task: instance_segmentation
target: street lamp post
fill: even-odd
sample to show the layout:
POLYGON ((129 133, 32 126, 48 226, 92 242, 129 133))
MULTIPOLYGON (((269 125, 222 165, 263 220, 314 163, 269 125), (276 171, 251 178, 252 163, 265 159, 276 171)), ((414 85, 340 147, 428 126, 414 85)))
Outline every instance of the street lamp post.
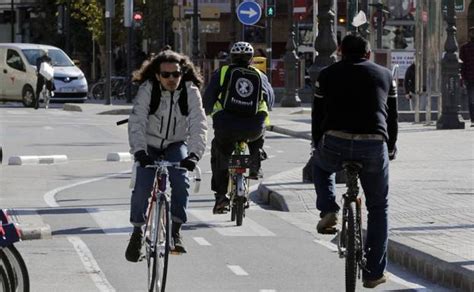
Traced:
POLYGON ((192 36, 193 42, 193 50, 192 48, 193 61, 195 61, 196 62, 199 57, 199 15, 198 0, 194 0, 193 7, 193 38, 192 36))
POLYGON ((445 53, 441 62, 442 78, 442 110, 436 125, 437 129, 464 129, 464 122, 463 122, 459 112, 460 108, 459 104, 460 84, 460 62, 457 54, 458 46, 456 39, 456 31, 455 0, 449 0, 447 3, 447 15, 446 19, 447 25, 447 36, 445 44, 445 53))
MULTIPOLYGON (((322 69, 336 62, 335 52, 337 48, 336 33, 334 30, 335 12, 335 0, 318 0, 318 20, 319 18, 318 29, 319 33, 315 41, 314 47, 318 54, 314 60, 314 62, 309 69, 310 78, 313 85, 315 84, 322 69)), ((303 169, 303 182, 313 182, 312 175, 312 156, 303 169)))
POLYGON ((288 8, 288 14, 290 26, 288 40, 286 46, 286 52, 283 58, 284 63, 285 77, 285 94, 281 102, 281 107, 300 107, 301 101, 298 95, 297 82, 298 67, 299 63, 299 59, 296 53, 295 35, 294 31, 293 10, 293 1, 289 1, 288 8))

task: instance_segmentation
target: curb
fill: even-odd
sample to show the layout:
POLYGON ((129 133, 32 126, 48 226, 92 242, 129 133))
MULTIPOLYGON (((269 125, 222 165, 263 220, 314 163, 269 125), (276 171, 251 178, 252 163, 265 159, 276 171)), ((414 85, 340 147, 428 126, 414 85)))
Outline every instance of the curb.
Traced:
MULTIPOLYGON (((420 244, 408 238, 403 237, 403 239, 395 235, 396 236, 389 236, 387 251, 389 260, 405 268, 411 272, 433 283, 441 285, 448 288, 464 291, 474 291, 474 271, 462 267, 456 264, 450 264, 456 260, 446 260, 438 258, 416 248, 420 244), (401 243, 402 239, 406 243, 401 243)), ((279 211, 290 212, 290 210, 301 211, 291 203, 291 199, 268 186, 260 182, 257 192, 260 198, 268 204, 279 211)), ((427 246, 423 246, 423 250, 426 250, 427 246)))
POLYGON ((66 155, 60 155, 38 156, 31 156, 28 155, 24 156, 13 156, 9 158, 8 165, 27 165, 46 164, 65 163, 68 159, 66 155))
POLYGON ((267 130, 278 133, 286 135, 297 138, 299 138, 307 140, 312 140, 311 134, 302 133, 297 131, 290 130, 279 126, 271 125, 267 127, 267 130))
POLYGON ((118 109, 110 110, 102 112, 96 113, 99 115, 130 115, 131 111, 132 111, 131 108, 125 108, 121 109, 118 109))
POLYGON ((82 112, 82 108, 79 105, 66 103, 65 105, 64 103, 63 110, 68 111, 73 111, 82 112))
MULTIPOLYGON (((389 237, 387 251, 389 260, 405 268, 411 272, 433 283, 439 284, 447 288, 465 291, 474 291, 474 271, 462 267, 456 264, 452 264, 448 261, 435 257, 411 246, 400 242, 395 239, 389 237)), ((411 241, 413 246, 417 246, 417 243, 408 238, 403 238, 404 241, 411 241)))
POLYGON ((111 152, 113 153, 108 153, 106 159, 108 161, 129 162, 132 161, 132 157, 130 153, 126 152, 111 152))
POLYGON ((42 221, 41 217, 36 211, 32 210, 26 210, 8 209, 8 213, 12 221, 19 227, 21 235, 21 240, 29 240, 48 239, 52 239, 52 234, 50 226, 42 221))

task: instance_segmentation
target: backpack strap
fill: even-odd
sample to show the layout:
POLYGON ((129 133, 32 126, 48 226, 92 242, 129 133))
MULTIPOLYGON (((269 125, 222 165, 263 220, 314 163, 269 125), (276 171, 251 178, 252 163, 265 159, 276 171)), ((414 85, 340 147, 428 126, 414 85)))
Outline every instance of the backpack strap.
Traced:
MULTIPOLYGON (((149 115, 151 115, 155 114, 159 107, 161 100, 161 85, 157 80, 153 80, 151 96, 150 102, 150 106, 149 115)), ((181 82, 181 84, 179 88, 180 90, 180 96, 178 100, 178 104, 182 115, 187 116, 189 112, 188 107, 188 102, 187 89, 185 83, 186 82, 181 82)))
POLYGON ((188 107, 188 99, 187 88, 185 83, 184 80, 181 84, 180 89, 181 89, 180 94, 180 96, 178 100, 178 104, 180 108, 181 114, 184 116, 188 116, 189 112, 188 107))
POLYGON ((161 99, 161 86, 159 82, 155 79, 153 79, 151 97, 150 102, 150 106, 149 115, 151 115, 155 114, 158 109, 161 99))

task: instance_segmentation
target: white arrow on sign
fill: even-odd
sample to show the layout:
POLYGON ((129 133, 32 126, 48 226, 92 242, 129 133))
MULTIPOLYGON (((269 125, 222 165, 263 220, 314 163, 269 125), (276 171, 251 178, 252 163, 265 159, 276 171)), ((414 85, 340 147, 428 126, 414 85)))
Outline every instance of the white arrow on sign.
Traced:
POLYGON ((241 14, 245 14, 249 16, 249 18, 251 18, 257 15, 257 11, 256 11, 252 8, 248 9, 250 10, 241 10, 240 14, 241 12, 241 14))

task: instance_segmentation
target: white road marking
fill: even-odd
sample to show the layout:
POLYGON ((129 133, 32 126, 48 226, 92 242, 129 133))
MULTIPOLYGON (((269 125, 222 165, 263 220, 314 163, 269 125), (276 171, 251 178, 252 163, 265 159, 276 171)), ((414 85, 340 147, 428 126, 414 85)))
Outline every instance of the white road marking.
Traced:
POLYGON ((284 153, 284 151, 282 150, 276 150, 277 153, 284 153))
POLYGON ((270 289, 260 289, 259 292, 275 292, 278 290, 270 289))
POLYGON ((227 265, 227 266, 232 272, 238 276, 248 276, 248 273, 239 266, 237 265, 227 265))
POLYGON ((212 214, 211 210, 192 209, 188 209, 188 213, 192 215, 205 224, 211 227, 220 234, 224 236, 239 236, 243 237, 248 236, 276 236, 273 232, 260 225, 248 217, 245 217, 242 226, 236 226, 235 222, 230 221, 230 214, 216 215, 212 214))
POLYGON ((29 112, 24 110, 18 110, 14 111, 7 111, 8 114, 15 115, 24 115, 29 114, 29 112))
POLYGON ((319 244, 331 250, 332 251, 336 251, 337 253, 338 249, 337 245, 330 242, 329 242, 322 240, 315 239, 314 242, 319 244))
POLYGON ((96 209, 92 208, 88 208, 87 210, 89 214, 99 226, 105 234, 110 235, 119 235, 130 234, 132 231, 132 227, 129 221, 129 216, 130 212, 129 209, 125 210, 96 209))
POLYGON ((71 243, 76 251, 84 266, 87 272, 98 289, 99 291, 108 292, 116 291, 112 285, 108 281, 95 260, 91 252, 87 246, 79 237, 75 236, 68 236, 67 238, 71 243))
POLYGON ((207 240, 202 237, 193 237, 193 238, 199 245, 204 246, 211 246, 211 245, 207 240))
POLYGON ((268 155, 268 159, 271 159, 277 156, 273 155, 268 155))
POLYGON ((46 130, 53 130, 53 127, 49 126, 44 126, 43 129, 46 130))
POLYGON ((81 185, 98 181, 114 177, 120 176, 127 173, 131 173, 131 170, 127 170, 122 172, 101 177, 86 180, 77 182, 72 184, 56 188, 52 190, 47 192, 43 197, 45 202, 46 202, 49 207, 59 207, 59 205, 56 201, 55 199, 55 195, 59 192, 67 189, 81 185))

